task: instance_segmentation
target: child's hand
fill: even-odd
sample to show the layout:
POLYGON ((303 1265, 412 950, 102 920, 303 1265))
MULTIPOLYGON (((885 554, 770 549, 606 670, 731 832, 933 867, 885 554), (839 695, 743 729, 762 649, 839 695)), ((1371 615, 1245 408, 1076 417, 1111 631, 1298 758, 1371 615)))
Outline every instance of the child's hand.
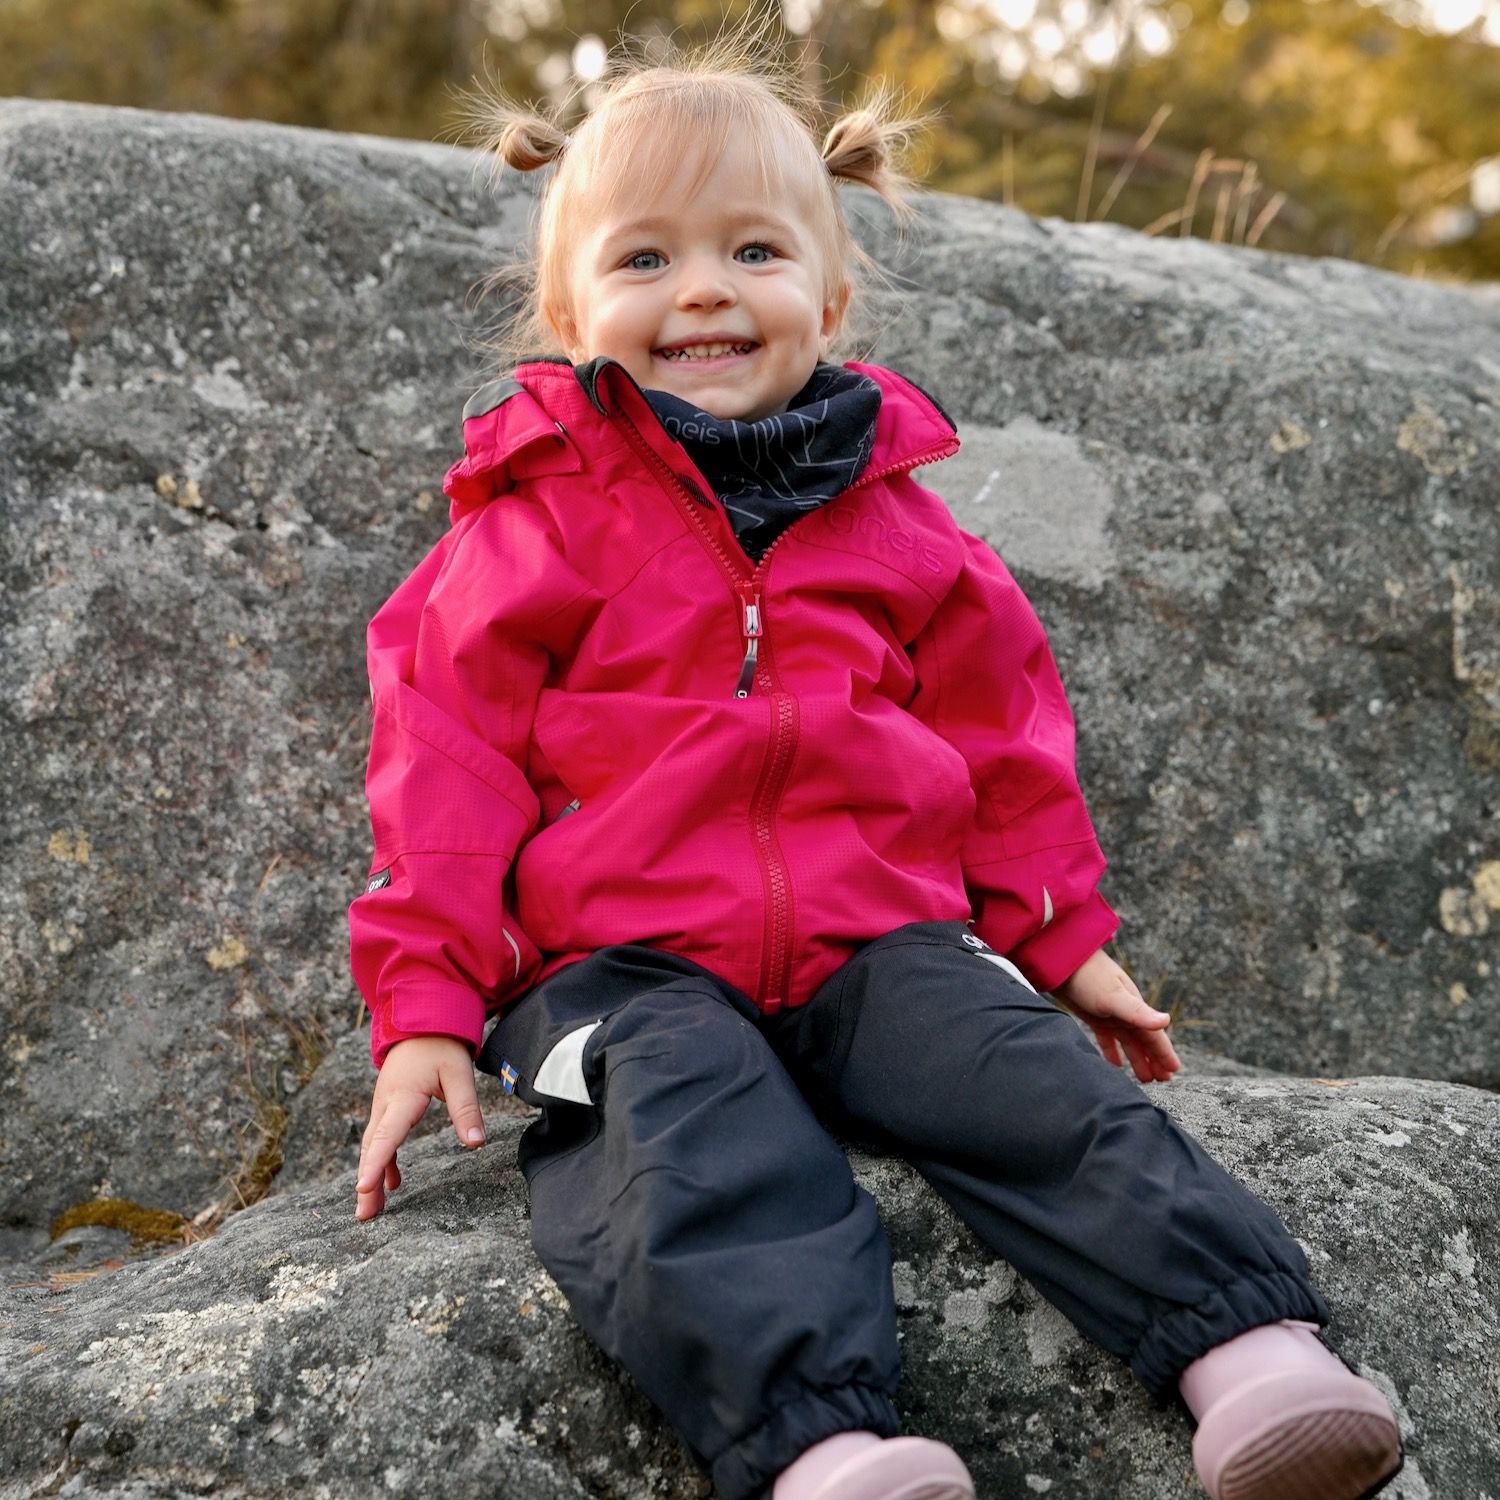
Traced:
POLYGON ((456 1038, 440 1035, 414 1037, 395 1044, 386 1055, 375 1086, 370 1119, 363 1136, 356 1188, 356 1218, 365 1221, 383 1211, 386 1191, 398 1188, 401 1179, 396 1159, 397 1148, 426 1111, 433 1097, 444 1099, 461 1143, 475 1147, 484 1143, 483 1121, 474 1085, 474 1071, 468 1048, 456 1038))
POLYGON ((1170 1023, 1169 1015, 1146 1004, 1130 977, 1101 950, 1087 959, 1081 967, 1054 992, 1054 998, 1091 1028, 1107 1061, 1123 1067, 1122 1048, 1140 1082, 1167 1082, 1182 1065, 1165 1030, 1170 1023))

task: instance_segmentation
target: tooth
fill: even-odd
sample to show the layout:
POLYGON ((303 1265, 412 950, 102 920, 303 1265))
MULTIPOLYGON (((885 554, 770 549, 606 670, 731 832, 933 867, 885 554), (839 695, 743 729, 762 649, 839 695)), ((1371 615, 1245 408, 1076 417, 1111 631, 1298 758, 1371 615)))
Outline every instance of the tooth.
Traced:
POLYGON ((680 361, 713 358, 732 353, 748 353, 753 346, 749 344, 726 343, 721 341, 705 344, 686 346, 673 350, 664 350, 663 354, 667 358, 680 361))

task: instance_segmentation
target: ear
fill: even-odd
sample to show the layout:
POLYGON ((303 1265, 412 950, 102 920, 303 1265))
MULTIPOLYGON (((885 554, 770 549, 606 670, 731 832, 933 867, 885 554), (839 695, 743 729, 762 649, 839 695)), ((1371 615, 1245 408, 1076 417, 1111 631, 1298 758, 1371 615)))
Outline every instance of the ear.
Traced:
POLYGON ((823 307, 821 321, 821 335, 825 344, 835 336, 842 325, 851 292, 851 286, 846 281, 835 290, 832 297, 823 307))
POLYGON ((576 321, 569 309, 548 307, 544 310, 547 321, 559 343, 570 359, 576 359, 578 336, 576 321))

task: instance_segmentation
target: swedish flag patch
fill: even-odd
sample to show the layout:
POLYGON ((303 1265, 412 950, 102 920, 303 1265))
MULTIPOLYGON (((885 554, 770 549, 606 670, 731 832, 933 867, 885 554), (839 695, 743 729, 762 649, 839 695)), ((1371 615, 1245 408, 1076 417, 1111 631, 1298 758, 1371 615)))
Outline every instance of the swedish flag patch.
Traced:
POLYGON ((503 1091, 507 1094, 513 1094, 518 1080, 518 1073, 511 1063, 507 1059, 503 1061, 499 1076, 503 1091))

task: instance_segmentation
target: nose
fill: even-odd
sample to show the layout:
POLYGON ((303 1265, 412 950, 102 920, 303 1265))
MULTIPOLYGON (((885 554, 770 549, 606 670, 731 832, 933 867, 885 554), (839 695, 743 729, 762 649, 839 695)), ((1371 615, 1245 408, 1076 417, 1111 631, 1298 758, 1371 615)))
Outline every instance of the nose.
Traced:
POLYGON ((677 296, 678 307, 685 309, 709 309, 732 305, 737 299, 732 279, 717 256, 697 255, 682 263, 677 296))

